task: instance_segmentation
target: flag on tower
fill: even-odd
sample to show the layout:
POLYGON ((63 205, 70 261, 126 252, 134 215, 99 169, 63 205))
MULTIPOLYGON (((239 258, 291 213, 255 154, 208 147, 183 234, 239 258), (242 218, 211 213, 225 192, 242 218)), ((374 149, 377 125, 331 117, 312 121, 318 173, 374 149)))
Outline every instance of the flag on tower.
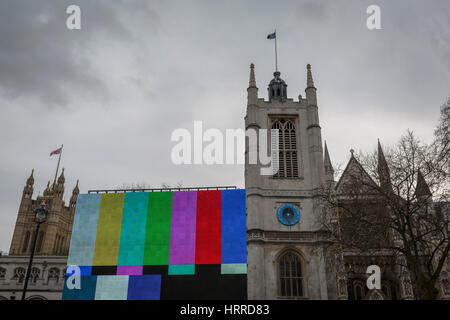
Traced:
POLYGON ((276 37, 276 32, 273 33, 268 35, 267 34, 267 39, 275 39, 276 37))
POLYGON ((59 148, 55 150, 50 153, 50 156, 57 154, 60 154, 62 150, 62 147, 59 148))

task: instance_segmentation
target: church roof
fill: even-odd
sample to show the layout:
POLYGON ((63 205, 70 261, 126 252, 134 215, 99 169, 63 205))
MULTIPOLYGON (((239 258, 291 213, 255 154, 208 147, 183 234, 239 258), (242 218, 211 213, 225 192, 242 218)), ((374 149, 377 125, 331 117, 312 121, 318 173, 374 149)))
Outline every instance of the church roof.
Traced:
POLYGON ((351 156, 349 161, 334 190, 339 194, 343 194, 348 193, 355 189, 362 193, 371 193, 379 187, 359 162, 353 155, 353 150, 351 150, 351 156))

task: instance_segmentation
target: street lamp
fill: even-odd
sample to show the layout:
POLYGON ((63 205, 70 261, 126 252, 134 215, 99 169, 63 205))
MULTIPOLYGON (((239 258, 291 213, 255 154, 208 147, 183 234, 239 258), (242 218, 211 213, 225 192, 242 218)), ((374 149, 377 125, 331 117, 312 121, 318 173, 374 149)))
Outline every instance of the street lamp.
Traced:
POLYGON ((45 202, 43 200, 40 206, 34 210, 35 215, 35 219, 34 220, 36 223, 36 229, 33 241, 31 253, 28 267, 25 280, 24 287, 22 294, 22 300, 25 300, 26 290, 27 292, 28 283, 31 272, 32 265, 34 254, 36 244, 39 231, 40 225, 46 221, 46 216, 47 218, 48 211, 45 206, 45 202))

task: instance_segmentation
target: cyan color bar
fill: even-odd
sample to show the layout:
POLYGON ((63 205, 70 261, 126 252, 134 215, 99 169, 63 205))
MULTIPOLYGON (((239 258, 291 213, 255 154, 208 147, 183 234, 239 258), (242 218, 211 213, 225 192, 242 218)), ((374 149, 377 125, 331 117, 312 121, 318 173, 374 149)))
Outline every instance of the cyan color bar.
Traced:
POLYGON ((128 288, 129 276, 106 275, 102 276, 97 276, 97 279, 95 295, 95 300, 127 300, 128 288))
POLYGON ((68 259, 67 265, 92 266, 93 262, 94 250, 96 238, 98 220, 101 195, 99 194, 78 194, 77 203, 75 213, 68 259))
POLYGON ((247 262, 246 255, 246 198, 245 189, 239 189, 237 190, 222 190, 221 195, 222 196, 221 203, 222 208, 221 223, 221 264, 239 264, 247 262))
POLYGON ((124 201, 120 242, 118 262, 118 265, 128 266, 136 266, 143 265, 145 242, 145 235, 149 201, 149 193, 138 192, 136 193, 126 193, 124 201))
POLYGON ((80 283, 81 281, 80 289, 73 288, 69 289, 67 285, 67 278, 64 282, 64 287, 62 296, 62 300, 94 300, 95 296, 97 279, 97 276, 81 276, 80 283))
POLYGON ((195 265, 193 264, 189 264, 185 265, 169 265, 168 274, 171 275, 194 275, 195 273, 195 265))
POLYGON ((222 264, 221 267, 221 274, 246 274, 247 272, 247 265, 246 263, 244 264, 222 264))

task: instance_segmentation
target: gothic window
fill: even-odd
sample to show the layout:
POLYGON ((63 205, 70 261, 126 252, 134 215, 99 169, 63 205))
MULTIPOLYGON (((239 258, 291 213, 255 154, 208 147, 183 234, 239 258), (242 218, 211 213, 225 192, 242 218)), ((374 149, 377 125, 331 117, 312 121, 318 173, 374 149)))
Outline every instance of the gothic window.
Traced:
POLYGON ((0 266, 0 280, 4 280, 6 275, 6 270, 5 268, 1 268, 0 266))
POLYGON ((24 241, 23 244, 22 252, 26 252, 28 247, 29 239, 30 241, 30 233, 28 230, 25 235, 24 241))
POLYGON ((32 269, 31 268, 30 279, 32 283, 36 283, 36 282, 39 278, 40 273, 40 269, 34 267, 32 269))
POLYGON ((381 288, 387 299, 392 300, 397 300, 396 289, 395 291, 395 286, 392 282, 388 281, 384 281, 382 282, 382 286, 381 288))
POLYGON ((14 270, 13 280, 17 280, 19 282, 17 283, 22 283, 25 277, 25 274, 26 270, 24 268, 20 267, 16 268, 14 270))
POLYGON ((60 272, 61 271, 57 268, 51 268, 49 271, 48 276, 48 280, 56 280, 58 283, 60 272))
POLYGON ((298 176, 297 144, 296 137, 296 132, 293 120, 285 119, 276 119, 272 125, 272 129, 279 129, 279 140, 278 138, 279 146, 279 158, 278 160, 279 164, 278 168, 278 172, 274 174, 274 178, 297 178, 298 176))
POLYGON ((279 259, 279 295, 282 297, 300 297, 304 296, 303 283, 303 277, 300 257, 295 252, 289 251, 282 255, 279 259))
POLYGON ((364 282, 364 281, 357 279, 350 279, 348 285, 348 299, 351 300, 363 300, 366 295, 368 291, 367 287, 364 282))

